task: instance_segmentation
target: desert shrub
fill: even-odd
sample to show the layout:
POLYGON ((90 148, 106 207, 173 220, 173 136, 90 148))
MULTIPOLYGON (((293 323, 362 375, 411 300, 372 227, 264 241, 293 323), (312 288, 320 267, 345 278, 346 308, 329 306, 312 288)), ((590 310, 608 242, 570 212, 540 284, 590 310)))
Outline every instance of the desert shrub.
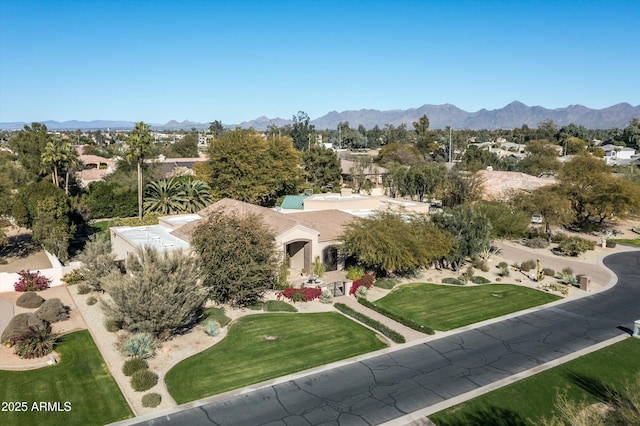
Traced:
POLYGON ((355 292, 355 296, 357 299, 364 298, 366 299, 368 290, 366 286, 360 285, 362 286, 357 287, 356 291, 355 292))
POLYGON ((47 325, 43 320, 38 317, 33 313, 22 313, 14 316, 7 325, 1 336, 1 343, 11 343, 11 338, 15 335, 25 333, 30 327, 43 328, 47 325))
POLYGON ((249 302, 244 306, 250 310, 258 311, 262 310, 264 306, 264 302, 261 300, 254 300, 249 302))
POLYGON ((475 276, 471 278, 471 282, 472 282, 476 284, 487 284, 491 282, 491 281, 481 276, 475 276))
POLYGON ((510 271, 508 267, 503 267, 499 273, 501 277, 509 277, 510 273, 510 271))
POLYGON ((463 280, 466 282, 466 281, 470 281, 473 277, 475 273, 474 267, 469 266, 462 275, 463 280))
POLYGON ((160 394, 156 393, 148 393, 143 396, 141 401, 143 407, 147 407, 152 408, 157 407, 161 402, 162 398, 160 394))
POLYGON ((269 312, 298 312, 297 308, 283 301, 275 300, 269 300, 264 303, 263 310, 269 312))
POLYGON ((87 284, 82 283, 84 284, 79 284, 77 287, 77 293, 81 295, 87 294, 91 292, 92 291, 92 287, 87 284))
POLYGON ((546 237, 545 230, 541 227, 530 227, 527 233, 527 239, 534 239, 538 238, 545 239, 546 237))
POLYGON ((562 272, 558 274, 558 279, 562 282, 568 285, 577 285, 579 281, 579 278, 569 273, 563 272, 562 272))
POLYGON ((531 239, 527 239, 523 240, 523 245, 524 245, 529 248, 539 249, 544 248, 545 248, 549 245, 546 239, 542 238, 529 238, 531 239))
POLYGON ((583 238, 575 236, 572 236, 563 241, 559 244, 557 249, 562 255, 571 256, 577 256, 589 250, 593 250, 596 244, 595 241, 587 240, 583 238))
POLYGON ((427 326, 424 326, 410 319, 401 316, 396 314, 365 299, 358 299, 358 302, 362 305, 379 313, 399 323, 408 327, 426 334, 432 335, 434 332, 432 328, 427 326))
POLYGON ((311 288, 313 287, 294 288, 292 287, 284 290, 276 295, 279 301, 281 297, 285 297, 293 302, 306 302, 314 300, 320 297, 322 291, 320 287, 311 288))
POLYGON ((365 272, 363 268, 358 266, 348 267, 346 278, 350 280, 356 280, 363 276, 365 272))
POLYGON ((159 346, 157 339, 148 333, 141 332, 133 335, 122 344, 121 351, 125 356, 136 356, 145 359, 153 357, 156 350, 159 346))
POLYGON ((543 268, 542 272, 545 276, 554 277, 555 277, 555 270, 550 268, 543 268))
POLYGON ((216 321, 209 319, 203 325, 204 332, 208 335, 214 337, 212 336, 217 336, 219 333, 220 328, 220 324, 216 321))
POLYGON ((488 272, 489 268, 488 263, 486 259, 482 259, 478 257, 477 257, 472 260, 472 266, 477 269, 481 270, 483 272, 488 272))
POLYGON ((57 342, 57 335, 51 332, 51 328, 47 323, 42 327, 38 327, 30 326, 25 332, 11 336, 11 342, 14 346, 15 353, 21 358, 30 359, 44 357, 53 351, 57 342))
POLYGON ((459 285, 465 285, 465 282, 459 279, 451 277, 447 277, 442 279, 442 283, 448 284, 459 285))
POLYGON ((222 327, 226 326, 230 321, 231 323, 231 318, 227 317, 224 312, 224 308, 213 307, 209 307, 204 310, 202 323, 209 319, 211 319, 218 322, 222 327))
POLYGON ((335 306, 338 310, 345 314, 370 327, 378 331, 396 343, 405 343, 405 337, 381 323, 361 313, 354 310, 348 306, 344 304, 340 303, 336 303, 335 306))
POLYGON ((158 375, 147 369, 141 369, 132 374, 131 379, 131 385, 134 390, 138 392, 146 391, 156 385, 158 381, 158 375))
POLYGON ((74 285, 79 283, 85 280, 85 278, 80 269, 74 269, 61 277, 61 280, 65 282, 66 284, 70 285, 74 285))
POLYGON ((105 319, 104 323, 105 329, 109 332, 114 332, 118 331, 122 329, 122 324, 120 321, 113 319, 105 319))
POLYGON ((609 248, 615 248, 617 244, 615 241, 610 240, 606 240, 606 247, 609 248))
POLYGON ((552 234, 551 241, 554 243, 560 243, 570 237, 567 236, 569 235, 559 232, 553 235, 552 234))
POLYGON ((16 305, 20 307, 31 309, 37 308, 42 305, 45 299, 36 293, 32 291, 27 291, 19 297, 16 301, 16 305))
POLYGON ((496 267, 500 269, 503 269, 509 266, 508 265, 506 262, 502 261, 498 263, 496 267))
POLYGON ((59 298, 53 298, 45 301, 35 313, 39 318, 50 323, 55 323, 59 321, 67 320, 69 317, 69 307, 64 305, 59 298))
POLYGON ((566 274, 573 275, 574 272, 572 268, 568 267, 566 267, 562 269, 562 273, 566 274))
POLYGON ((144 369, 148 369, 148 365, 147 361, 141 358, 136 357, 126 359, 123 365, 122 371, 124 375, 128 377, 133 375, 137 371, 144 369))
POLYGON ((79 260, 83 262, 83 266, 79 271, 85 281, 84 285, 88 286, 91 290, 102 291, 102 279, 106 277, 116 270, 115 259, 115 255, 112 253, 110 239, 92 237, 86 245, 84 251, 78 256, 79 260))
POLYGON ((319 299, 321 303, 327 304, 331 303, 333 298, 333 294, 332 291, 327 289, 323 291, 319 299))
POLYGON ((397 280, 391 279, 378 279, 374 284, 374 286, 380 288, 388 290, 391 290, 397 284, 397 280))
POLYGON ((14 283, 14 290, 18 292, 35 291, 45 290, 43 289, 49 288, 51 280, 43 275, 38 271, 34 272, 30 272, 29 270, 21 270, 18 274, 20 277, 16 283, 14 283))
POLYGON ((520 266, 520 270, 524 272, 527 272, 531 270, 536 268, 537 264, 537 262, 533 259, 528 259, 530 260, 523 261, 520 266))
POLYGON ((86 301, 87 305, 91 306, 97 303, 97 298, 93 296, 90 296, 86 301))

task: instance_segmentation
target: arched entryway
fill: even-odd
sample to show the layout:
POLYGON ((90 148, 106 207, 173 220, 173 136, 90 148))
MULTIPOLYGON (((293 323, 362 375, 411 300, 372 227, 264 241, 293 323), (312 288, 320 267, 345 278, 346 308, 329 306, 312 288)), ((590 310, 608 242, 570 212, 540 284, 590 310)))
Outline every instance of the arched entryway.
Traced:
POLYGON ((302 239, 289 242, 285 244, 285 251, 288 264, 291 271, 295 273, 299 272, 309 274, 311 269, 311 240, 306 239, 302 239))

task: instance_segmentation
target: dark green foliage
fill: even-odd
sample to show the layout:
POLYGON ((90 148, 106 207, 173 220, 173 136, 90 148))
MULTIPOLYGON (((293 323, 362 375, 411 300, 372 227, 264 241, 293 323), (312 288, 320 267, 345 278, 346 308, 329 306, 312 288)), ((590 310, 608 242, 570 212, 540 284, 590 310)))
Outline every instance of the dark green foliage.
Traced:
POLYGON ((158 375, 147 369, 142 369, 133 373, 131 377, 131 386, 136 392, 140 392, 145 391, 151 388, 157 384, 158 380, 158 375))
POLYGON ((267 312, 298 312, 297 308, 283 301, 274 300, 270 300, 265 302, 263 306, 263 310, 267 312))
POLYGON ((150 247, 146 247, 129 255, 125 263, 127 274, 122 274, 118 271, 114 271, 101 280, 102 286, 111 297, 112 302, 103 302, 103 308, 108 318, 121 321, 126 329, 133 332, 148 332, 165 339, 173 334, 189 328, 196 324, 202 312, 204 304, 208 297, 208 291, 201 279, 199 263, 193 256, 178 251, 161 253, 150 247))
POLYGON ((392 274, 406 274, 423 267, 427 267, 448 254, 452 247, 450 235, 432 224, 427 217, 420 215, 415 215, 408 218, 392 212, 377 212, 368 218, 353 221, 347 224, 341 237, 343 244, 341 248, 343 255, 353 258, 370 270, 376 271, 378 276, 386 276, 392 274))
POLYGON ((82 198, 82 203, 89 209, 92 218, 131 217, 137 215, 137 193, 135 187, 129 187, 115 181, 98 181, 91 183, 82 198))
POLYGON ((65 320, 69 319, 69 314, 70 308, 64 305, 59 298, 52 298, 45 301, 34 314, 48 323, 54 323, 65 320))
POLYGON ((502 261, 497 264, 497 267, 501 269, 504 268, 508 267, 508 264, 506 262, 502 261))
POLYGON ((487 217, 491 225, 491 237, 497 239, 517 238, 522 237, 526 234, 529 226, 530 218, 529 214, 506 203, 494 201, 480 203, 475 207, 477 211, 487 217))
POLYGON ((19 334, 15 334, 10 339, 14 346, 15 353, 21 358, 30 359, 44 357, 53 351, 57 342, 57 335, 52 333, 50 325, 45 323, 43 327, 30 326, 27 330, 19 334))
POLYGON ((489 284, 491 281, 481 276, 473 276, 470 281, 473 283, 478 284, 489 284))
POLYGON ((165 151, 165 155, 171 158, 175 157, 182 158, 193 158, 198 157, 198 133, 194 132, 190 132, 185 135, 184 138, 176 140, 175 142, 169 145, 165 151))
POLYGON ((402 335, 387 327, 383 324, 361 313, 354 310, 348 306, 344 304, 340 303, 336 303, 334 306, 340 311, 345 314, 370 327, 378 331, 396 343, 405 343, 406 341, 402 335))
POLYGON ((451 277, 447 277, 442 279, 442 283, 446 284, 461 285, 465 285, 465 282, 460 280, 456 278, 451 277))
POLYGON ((156 393, 148 393, 143 396, 141 401, 143 407, 147 407, 152 408, 157 407, 161 402, 162 398, 160 394, 156 393))
POLYGON ((209 288, 209 296, 218 303, 229 303, 242 306, 250 304, 254 301, 260 300, 265 291, 274 287, 277 279, 277 255, 273 244, 274 236, 261 217, 253 214, 241 215, 230 213, 214 212, 195 229, 191 243, 202 262, 205 285, 209 288))
POLYGON ((16 305, 20 307, 31 309, 37 308, 42 305, 45 299, 36 293, 32 291, 27 291, 19 297, 16 301, 16 305))
POLYGON ((364 306, 377 312, 399 323, 417 331, 430 335, 434 334, 433 328, 426 326, 422 325, 416 322, 402 316, 396 314, 378 305, 363 298, 359 298, 358 302, 364 306))
POLYGON ((139 357, 133 357, 125 360, 122 370, 123 374, 128 377, 133 375, 137 371, 144 369, 148 369, 148 364, 146 360, 139 357))
POLYGON ((442 229, 448 232, 453 238, 453 250, 447 255, 447 259, 455 270, 459 269, 460 265, 465 259, 474 257, 489 247, 491 242, 491 225, 488 218, 470 206, 466 205, 459 205, 447 211, 443 214, 433 215, 433 222, 442 229))
POLYGON ((30 125, 32 126, 27 125, 12 138, 9 140, 9 146, 13 153, 17 155, 19 163, 23 166, 28 175, 31 180, 36 180, 48 174, 41 166, 41 157, 47 143, 52 140, 48 132, 46 125, 35 122, 30 125))
POLYGON ((336 154, 333 150, 323 147, 325 146, 315 145, 302 154, 302 161, 307 183, 315 187, 331 189, 335 188, 339 188, 341 179, 341 166, 336 154))

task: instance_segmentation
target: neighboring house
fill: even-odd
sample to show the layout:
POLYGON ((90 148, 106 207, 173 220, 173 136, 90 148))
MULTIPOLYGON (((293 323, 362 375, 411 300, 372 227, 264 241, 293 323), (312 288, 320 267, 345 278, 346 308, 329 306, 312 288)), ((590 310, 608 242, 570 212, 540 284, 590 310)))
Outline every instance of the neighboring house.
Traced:
POLYGON ((77 172, 76 173, 80 180, 83 187, 87 186, 92 182, 102 180, 109 174, 115 171, 117 160, 115 159, 107 158, 95 155, 79 155, 79 159, 84 165, 84 169, 77 172))
POLYGON ((256 214, 262 217, 267 226, 276 234, 275 241, 277 249, 288 263, 292 273, 310 272, 313 260, 319 256, 325 264, 327 272, 337 270, 339 266, 337 252, 338 238, 341 234, 343 225, 355 219, 353 215, 337 210, 332 210, 292 213, 287 214, 271 209, 229 199, 223 199, 211 205, 194 215, 180 215, 161 217, 158 225, 138 227, 116 227, 110 228, 112 248, 117 260, 124 260, 129 253, 142 246, 153 246, 163 250, 180 250, 187 251, 191 249, 190 243, 193 233, 199 224, 212 213, 220 211, 241 214, 256 214))
POLYGON ((429 213, 429 205, 425 203, 401 199, 395 199, 384 196, 372 196, 357 194, 353 194, 350 189, 345 188, 339 193, 329 193, 312 195, 305 199, 303 203, 303 208, 305 212, 312 211, 322 211, 335 209, 361 217, 367 216, 377 211, 384 211, 391 210, 406 213, 429 213))
POLYGON ((515 193, 523 191, 533 191, 545 186, 557 183, 554 178, 541 178, 518 172, 499 171, 487 170, 482 170, 477 173, 483 184, 483 199, 488 200, 503 200, 511 198, 515 193))
POLYGON ((604 159, 606 164, 615 164, 621 162, 629 162, 636 153, 634 149, 632 148, 618 146, 611 144, 607 144, 599 147, 604 151, 604 159))

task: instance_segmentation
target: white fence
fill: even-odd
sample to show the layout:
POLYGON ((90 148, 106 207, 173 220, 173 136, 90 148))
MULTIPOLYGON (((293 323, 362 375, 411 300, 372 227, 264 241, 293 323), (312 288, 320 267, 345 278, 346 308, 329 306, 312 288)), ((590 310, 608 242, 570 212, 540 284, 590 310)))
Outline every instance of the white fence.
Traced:
MULTIPOLYGON (((75 261, 71 266, 63 266, 55 256, 47 252, 45 252, 52 266, 51 268, 35 270, 31 270, 31 272, 39 271, 43 275, 50 279, 51 279, 50 287, 57 286, 65 284, 61 279, 62 276, 78 267, 78 265, 75 261)), ((19 280, 20 276, 16 273, 0 272, 0 292, 14 292, 14 284, 19 280)))

